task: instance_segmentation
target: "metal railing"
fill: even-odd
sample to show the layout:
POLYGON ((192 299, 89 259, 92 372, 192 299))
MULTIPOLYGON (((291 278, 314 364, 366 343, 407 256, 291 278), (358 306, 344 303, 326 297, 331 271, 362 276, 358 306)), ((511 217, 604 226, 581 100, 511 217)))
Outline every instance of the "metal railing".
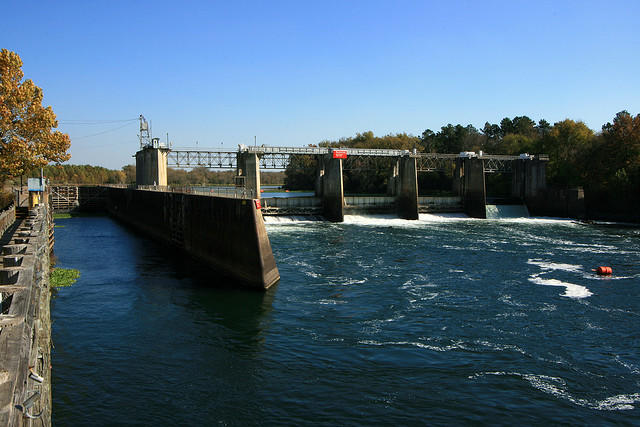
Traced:
POLYGON ((510 168, 505 164, 517 160, 531 160, 536 159, 544 161, 548 160, 548 156, 543 154, 535 156, 524 154, 519 156, 503 155, 492 155, 479 152, 467 152, 456 154, 434 153, 426 153, 407 150, 386 149, 346 148, 312 147, 273 147, 240 145, 237 150, 231 149, 212 149, 200 150, 192 148, 172 149, 168 154, 168 165, 180 168, 202 167, 224 169, 233 169, 238 167, 238 153, 255 153, 260 159, 260 168, 265 169, 285 169, 289 164, 292 158, 299 156, 314 156, 325 155, 337 150, 346 152, 347 159, 360 158, 394 158, 406 156, 416 157, 419 171, 432 171, 445 170, 450 163, 460 158, 475 157, 490 162, 490 171, 506 171, 510 168))
POLYGON ((248 190, 242 187, 205 187, 183 186, 167 186, 139 185, 132 188, 139 190, 150 191, 167 192, 208 196, 250 199, 256 198, 256 192, 253 190, 248 190))
POLYGON ((220 168, 228 169, 237 167, 237 151, 221 150, 200 151, 198 150, 170 150, 167 158, 168 166, 183 167, 197 167, 220 168))

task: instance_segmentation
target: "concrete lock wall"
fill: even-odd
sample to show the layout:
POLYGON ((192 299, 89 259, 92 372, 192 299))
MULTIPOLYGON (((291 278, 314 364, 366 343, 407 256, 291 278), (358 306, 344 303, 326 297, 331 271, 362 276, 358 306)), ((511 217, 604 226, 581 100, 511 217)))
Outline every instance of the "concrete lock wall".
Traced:
POLYGON ((167 161, 169 150, 162 148, 156 148, 146 147, 136 153, 136 185, 146 185, 167 186, 167 161))
POLYGON ((222 274, 249 287, 259 289, 267 289, 279 280, 279 274, 266 231, 261 213, 252 199, 239 199, 176 193, 114 188, 109 188, 108 205, 109 213, 158 240, 177 246, 222 274))
POLYGON ((9 236, 2 236, 2 263, 0 267, 0 297, 2 308, 0 312, 0 425, 5 426, 40 425, 51 425, 51 360, 50 356, 51 336, 49 271, 50 265, 50 223, 45 205, 40 205, 30 211, 27 218, 17 220, 9 236))

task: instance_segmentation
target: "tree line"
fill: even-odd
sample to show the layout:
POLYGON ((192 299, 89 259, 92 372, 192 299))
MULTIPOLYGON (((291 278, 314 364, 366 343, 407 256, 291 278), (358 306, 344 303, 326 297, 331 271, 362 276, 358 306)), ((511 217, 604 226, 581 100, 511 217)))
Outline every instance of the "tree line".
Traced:
MULTIPOLYGON (((119 171, 98 166, 84 165, 65 165, 48 165, 43 168, 43 175, 53 184, 136 184, 136 165, 126 165, 119 171)), ((201 166, 190 170, 167 168, 167 179, 169 185, 233 185, 236 173, 232 170, 214 171, 201 166)), ((284 172, 261 172, 261 181, 263 185, 281 185, 284 181, 284 172)), ((27 176, 40 176, 40 169, 33 169, 27 176)), ((14 184, 19 184, 20 178, 14 178, 14 184)))
MULTIPOLYGON (((633 115, 626 111, 620 111, 596 133, 583 122, 567 119, 551 124, 542 118, 537 122, 526 116, 505 117, 498 123, 487 122, 480 130, 470 124, 448 124, 435 131, 427 129, 419 136, 402 133, 376 136, 371 132, 358 133, 353 137, 322 141, 316 146, 339 148, 381 148, 419 151, 433 153, 455 153, 470 151, 498 154, 517 155, 522 153, 539 154, 548 154, 550 159, 547 165, 547 182, 549 186, 564 188, 584 186, 586 194, 610 204, 613 208, 628 209, 640 206, 640 115, 633 115)), ((315 182, 315 160, 296 158, 286 170, 285 186, 290 189, 312 189, 315 182)), ((385 183, 389 175, 383 164, 382 171, 363 171, 360 175, 368 175, 367 184, 356 183, 356 174, 345 173, 345 191, 360 192, 385 192, 385 183)), ((429 182, 418 183, 437 191, 446 191, 450 186, 450 174, 446 172, 437 174, 420 174, 419 180, 429 182)))

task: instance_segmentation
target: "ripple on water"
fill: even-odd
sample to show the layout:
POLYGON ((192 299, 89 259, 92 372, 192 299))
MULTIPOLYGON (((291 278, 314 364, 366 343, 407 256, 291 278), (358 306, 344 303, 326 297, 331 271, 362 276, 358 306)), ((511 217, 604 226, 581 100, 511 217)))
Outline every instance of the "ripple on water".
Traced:
POLYGON ((560 221, 486 221, 421 215, 419 221, 359 218, 346 224, 293 221, 266 225, 282 278, 278 286, 263 294, 210 287, 211 278, 195 279, 170 263, 147 241, 131 235, 107 219, 72 220, 56 236, 56 250, 62 265, 81 269, 81 280, 74 286, 60 291, 52 306, 56 347, 54 357, 56 423, 63 425, 90 424, 73 416, 91 406, 94 419, 109 419, 113 424, 144 423, 145 412, 162 414, 164 423, 180 423, 186 413, 199 412, 201 424, 280 424, 284 418, 294 424, 366 425, 381 419, 392 425, 463 423, 474 424, 593 424, 640 423, 640 362, 637 347, 640 317, 638 289, 640 245, 636 234, 617 237, 560 221), (592 275, 590 269, 606 255, 617 274, 605 280, 592 275), (79 225, 89 223, 113 229, 114 239, 94 238, 79 225), (150 360, 162 369, 163 381, 153 381, 148 368, 150 360), (91 391, 95 389, 109 397, 96 406, 91 391), (99 250, 105 251, 102 257, 86 256, 99 250))
POLYGON ((634 404, 640 402, 640 393, 625 394, 621 394, 604 398, 599 400, 590 400, 583 398, 579 398, 571 394, 567 387, 567 383, 563 378, 544 375, 533 374, 514 372, 508 372, 497 371, 493 372, 482 372, 469 376, 469 379, 474 380, 487 376, 509 376, 523 379, 534 388, 545 393, 579 406, 602 411, 610 411, 633 410, 634 404))

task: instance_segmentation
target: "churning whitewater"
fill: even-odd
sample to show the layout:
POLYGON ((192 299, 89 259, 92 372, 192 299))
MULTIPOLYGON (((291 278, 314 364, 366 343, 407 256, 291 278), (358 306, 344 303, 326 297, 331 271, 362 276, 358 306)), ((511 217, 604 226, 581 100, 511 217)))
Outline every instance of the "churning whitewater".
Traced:
POLYGON ((86 424, 101 418, 116 423, 132 422, 131 414, 145 414, 138 422, 181 422, 185 413, 197 413, 201 423, 245 424, 318 424, 333 425, 490 423, 495 424, 549 423, 558 424, 640 423, 640 356, 637 350, 640 325, 640 233, 637 229, 585 226, 567 220, 542 218, 470 219, 460 215, 420 215, 418 222, 385 217, 346 216, 344 223, 337 224, 304 218, 266 218, 266 226, 282 278, 278 285, 264 294, 211 287, 211 275, 196 276, 145 239, 131 234, 107 218, 77 218, 61 221, 56 243, 61 265, 81 269, 79 283, 61 292, 54 303, 54 375, 58 375, 53 411, 59 424, 86 424), (613 266, 613 276, 599 277, 591 270, 601 265, 613 266), (126 403, 127 415, 117 415, 126 403))

